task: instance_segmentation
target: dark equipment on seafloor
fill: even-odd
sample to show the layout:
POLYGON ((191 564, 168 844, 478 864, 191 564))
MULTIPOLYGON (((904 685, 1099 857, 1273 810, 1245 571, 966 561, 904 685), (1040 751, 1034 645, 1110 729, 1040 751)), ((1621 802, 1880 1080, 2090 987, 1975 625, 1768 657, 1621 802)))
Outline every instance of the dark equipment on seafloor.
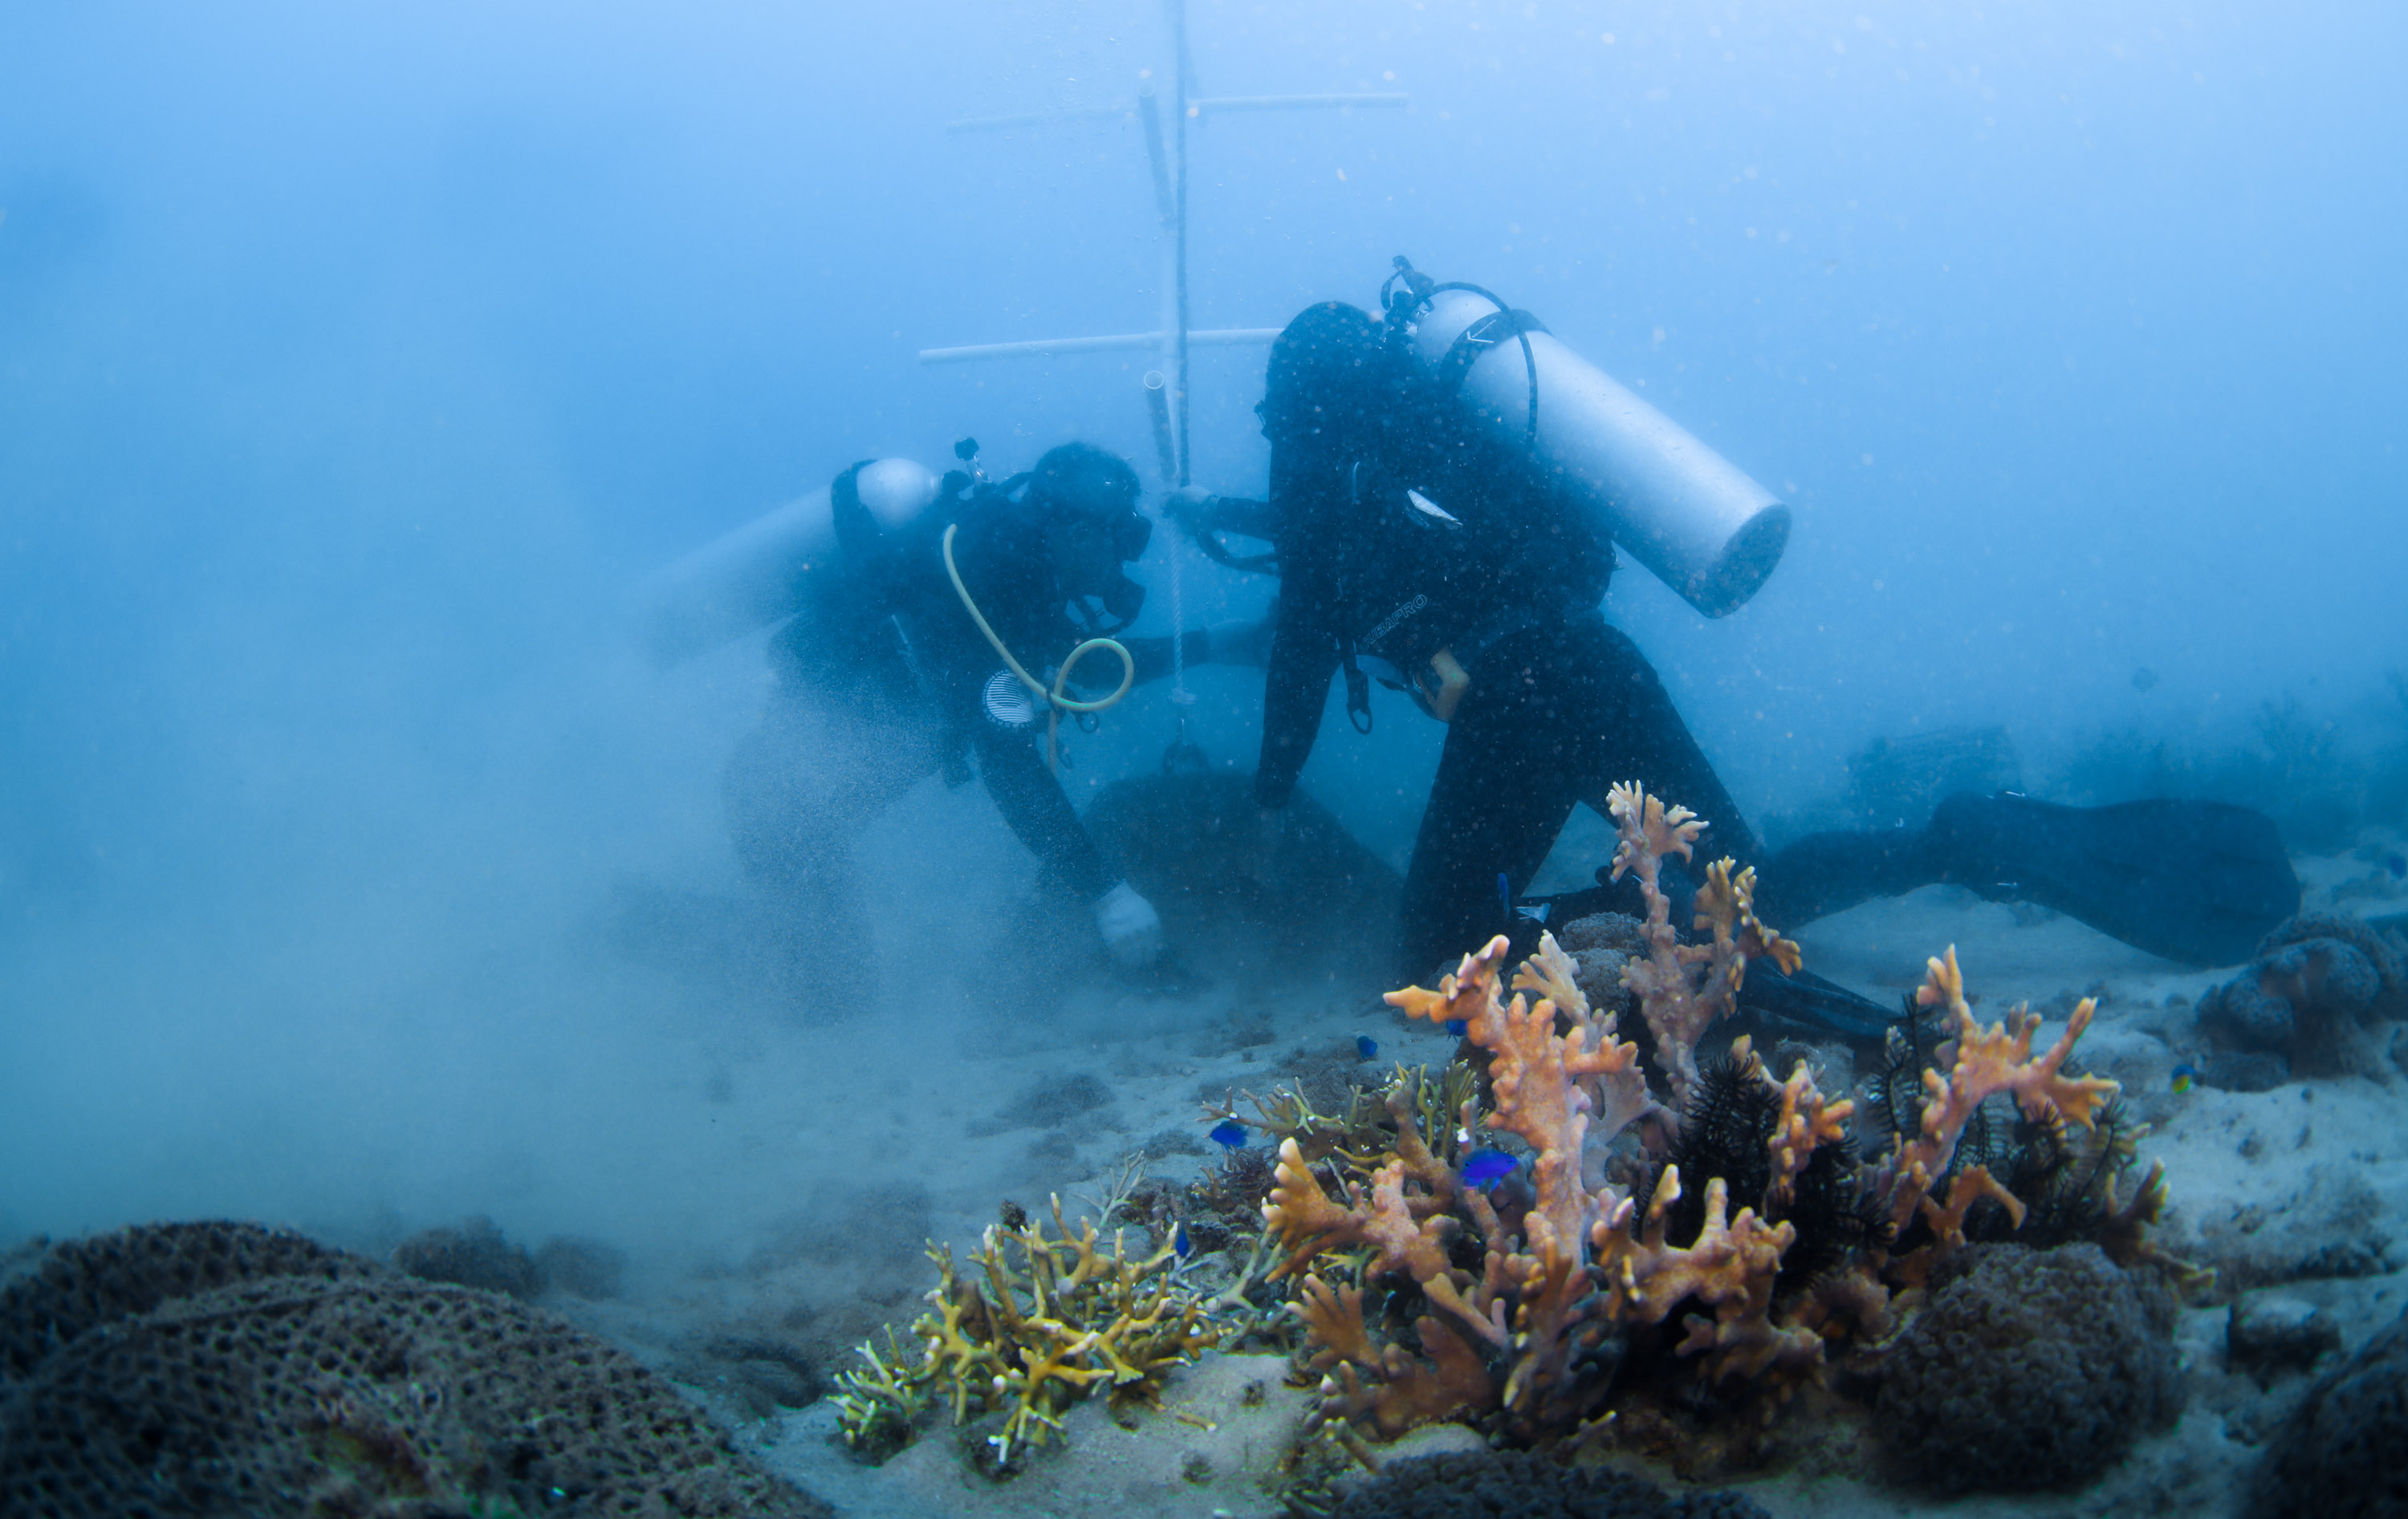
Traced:
POLYGON ((1994 795, 1955 795, 1939 801, 1928 827, 1821 833, 1796 839, 1765 862, 1756 903, 1769 921, 1788 928, 1870 899, 1936 883, 1958 884, 1989 900, 2028 902, 2061 912, 2150 953, 2194 965, 2231 965, 2249 958, 2260 938, 2298 910, 2300 887, 2273 820, 2250 809, 2209 800, 2161 798, 2085 808, 2048 803, 2005 791, 1994 795))
POLYGON ((1384 961, 1384 926, 1396 919, 1400 883, 1397 871, 1355 840, 1330 812, 1299 794, 1271 837, 1262 833, 1267 821, 1252 798, 1251 777, 1234 772, 1168 768, 1163 773, 1135 776, 1107 784, 1084 811, 1082 822, 1111 865, 1158 909, 1182 943, 1201 934, 1268 929, 1280 956, 1363 955, 1384 961))

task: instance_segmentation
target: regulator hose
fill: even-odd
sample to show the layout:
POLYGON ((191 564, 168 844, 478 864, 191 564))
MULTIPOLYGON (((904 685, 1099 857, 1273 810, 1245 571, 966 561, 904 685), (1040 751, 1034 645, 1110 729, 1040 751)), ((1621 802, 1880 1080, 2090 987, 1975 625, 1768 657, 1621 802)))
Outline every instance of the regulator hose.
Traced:
POLYGON ((1062 711, 1076 713, 1099 712, 1120 703, 1134 685, 1135 668, 1133 656, 1120 641, 1110 638, 1091 638, 1077 645, 1060 664, 1054 685, 1050 690, 1025 669, 998 637, 977 606, 958 570, 953 554, 953 540, 958 532, 958 523, 947 526, 941 544, 944 564, 960 601, 986 639, 1014 676, 1049 706, 1048 741, 1048 767, 1059 773, 1058 726, 1062 711), (1111 695, 1092 701, 1064 695, 1072 670, 1082 657, 1100 649, 1117 654, 1124 667, 1121 683, 1111 695))

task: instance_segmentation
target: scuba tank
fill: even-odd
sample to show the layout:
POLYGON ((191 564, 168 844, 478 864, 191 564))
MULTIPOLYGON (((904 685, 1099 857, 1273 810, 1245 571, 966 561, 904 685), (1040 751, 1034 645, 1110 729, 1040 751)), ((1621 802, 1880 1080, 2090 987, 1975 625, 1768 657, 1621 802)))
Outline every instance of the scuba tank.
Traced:
POLYGON ((1400 256, 1382 294, 1392 338, 1423 380, 1464 408, 1485 433, 1527 453, 1594 523, 1707 618, 1721 617, 1742 606, 1773 572, 1792 524, 1789 509, 1729 462, 1551 335, 1540 322, 1474 285, 1434 282, 1400 256))
POLYGON ((844 472, 831 484, 791 502, 687 554, 643 583, 637 595, 641 640, 657 668, 668 669, 801 610, 810 574, 837 563, 848 551, 859 555, 865 536, 893 537, 913 523, 939 498, 939 478, 911 459, 889 458, 867 462, 844 472))

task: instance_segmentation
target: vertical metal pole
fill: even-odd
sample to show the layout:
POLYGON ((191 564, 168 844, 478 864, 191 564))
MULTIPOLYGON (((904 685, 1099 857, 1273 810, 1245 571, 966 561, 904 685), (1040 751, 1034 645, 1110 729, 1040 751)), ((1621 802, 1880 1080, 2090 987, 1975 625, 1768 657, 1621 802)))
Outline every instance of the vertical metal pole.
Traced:
POLYGON ((1188 189, 1187 128, 1190 111, 1188 46, 1183 0, 1168 0, 1175 51, 1174 105, 1175 216, 1172 233, 1174 243, 1174 304, 1172 337, 1174 394, 1172 399, 1177 436, 1178 484, 1190 483, 1190 398, 1188 258, 1187 217, 1188 189))

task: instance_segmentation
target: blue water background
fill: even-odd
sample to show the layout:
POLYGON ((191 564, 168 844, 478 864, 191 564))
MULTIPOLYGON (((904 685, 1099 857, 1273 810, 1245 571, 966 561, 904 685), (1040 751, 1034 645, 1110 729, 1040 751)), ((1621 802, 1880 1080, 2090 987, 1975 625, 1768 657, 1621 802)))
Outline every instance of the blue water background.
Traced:
MULTIPOLYGON (((658 676, 632 651, 627 590, 664 562, 874 453, 938 462, 968 432, 1006 469, 1077 436, 1151 460, 1135 356, 1112 354, 931 369, 919 348, 1154 327, 1163 250, 1134 121, 948 136, 952 118, 1120 104, 1169 66, 1162 10, 1137 0, 1095 6, 22 5, 0 22, 0 1235, 211 1209, 308 1216, 342 1199, 430 1219, 490 1202, 471 1184, 522 1165, 544 1093, 635 1090, 657 1031, 642 1000, 595 1007, 581 927, 629 880, 738 891, 717 813, 717 765, 762 695, 757 644, 658 676)), ((1188 18, 1203 93, 1408 91, 1411 109, 1214 118, 1192 132, 1196 325, 1274 326, 1314 299, 1370 301, 1391 254, 1500 291, 1795 504, 1789 556, 1744 611, 1710 623, 1627 564, 1609 597, 1751 813, 1802 812, 1844 784, 1844 757, 1877 735, 2003 722, 2038 781, 2103 732, 2200 748, 2249 745, 2261 703, 2291 697, 2345 750, 2397 743, 2408 494, 2401 486, 2403 13, 2373 4, 1195 4, 1188 18)), ((1438 734, 1393 702, 1373 742, 1328 727, 1306 783, 1384 854, 1406 849, 1438 734)), ((957 807, 922 798, 896 827, 946 826, 947 869, 887 879, 904 926, 941 918, 931 893, 1007 896, 1028 864, 972 791, 957 807)), ((1258 349, 1197 354, 1195 475, 1217 490, 1261 488, 1258 349)), ((1081 750, 1084 787, 1151 767, 1172 720, 1159 690, 1140 695, 1081 750)), ((1251 763, 1253 686, 1202 672, 1199 736, 1219 764, 1251 763)), ((1264 595, 1187 556, 1182 586, 1192 618, 1254 610, 1264 595)), ((599 1182, 552 1212, 598 1219, 624 1194, 599 1182)), ((1168 535, 1156 536, 1150 623, 1168 615, 1168 535)))

